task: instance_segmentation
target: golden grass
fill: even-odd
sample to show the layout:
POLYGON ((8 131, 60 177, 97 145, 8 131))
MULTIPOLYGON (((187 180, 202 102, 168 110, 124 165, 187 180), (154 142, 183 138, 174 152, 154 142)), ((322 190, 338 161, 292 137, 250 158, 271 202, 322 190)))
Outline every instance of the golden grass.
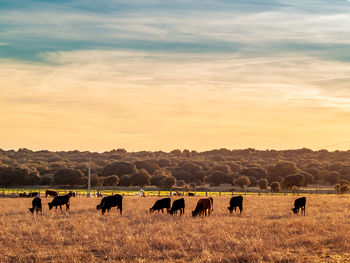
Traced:
POLYGON ((229 213, 227 208, 230 197, 214 197, 214 214, 205 218, 192 218, 190 211, 194 209, 198 197, 186 197, 186 208, 184 216, 172 216, 160 213, 149 214, 149 209, 158 198, 154 197, 124 197, 124 214, 120 215, 114 207, 111 213, 103 216, 96 209, 96 205, 101 200, 96 198, 71 198, 71 210, 67 212, 49 210, 47 204, 52 198, 43 198, 43 215, 33 215, 27 210, 31 205, 31 199, 0 199, 0 262, 185 262, 189 261, 194 262, 350 262, 350 196, 312 196, 307 197, 306 216, 293 216, 291 209, 295 196, 244 196, 244 212, 241 216, 229 213))

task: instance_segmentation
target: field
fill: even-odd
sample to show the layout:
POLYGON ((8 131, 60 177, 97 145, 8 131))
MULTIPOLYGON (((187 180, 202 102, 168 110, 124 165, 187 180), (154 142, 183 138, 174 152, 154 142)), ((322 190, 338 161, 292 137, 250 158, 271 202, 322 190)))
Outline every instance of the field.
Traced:
POLYGON ((111 214, 102 216, 95 208, 101 199, 95 198, 76 198, 71 200, 71 208, 70 212, 49 210, 47 204, 52 198, 42 198, 44 207, 42 215, 33 215, 27 210, 31 205, 31 199, 0 198, 0 262, 350 262, 350 196, 318 195, 308 195, 307 200, 306 216, 292 215, 291 207, 296 196, 244 196, 244 212, 241 216, 228 213, 227 207, 230 197, 214 197, 214 213, 208 218, 191 218, 191 211, 199 197, 186 197, 186 213, 181 217, 159 213, 149 214, 149 209, 158 198, 153 196, 144 198, 129 196, 124 197, 124 214, 120 215, 113 207, 111 214))

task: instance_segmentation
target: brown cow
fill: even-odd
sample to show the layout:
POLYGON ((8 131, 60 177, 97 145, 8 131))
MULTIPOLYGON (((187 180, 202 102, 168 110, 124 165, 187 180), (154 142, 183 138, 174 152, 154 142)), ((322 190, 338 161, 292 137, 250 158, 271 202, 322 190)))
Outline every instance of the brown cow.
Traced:
POLYGON ((205 216, 210 215, 213 209, 212 206, 212 202, 210 198, 203 198, 198 200, 196 207, 194 211, 192 211, 192 216, 195 217, 198 215, 200 215, 204 214, 205 216))
POLYGON ((58 196, 58 193, 56 191, 50 190, 46 190, 45 194, 47 199, 48 196, 53 196, 54 197, 58 196))

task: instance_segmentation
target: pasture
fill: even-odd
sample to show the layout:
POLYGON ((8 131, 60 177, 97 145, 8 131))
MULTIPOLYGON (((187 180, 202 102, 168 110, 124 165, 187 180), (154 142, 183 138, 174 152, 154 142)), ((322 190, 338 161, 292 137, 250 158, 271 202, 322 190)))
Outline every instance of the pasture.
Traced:
POLYGON ((123 202, 124 214, 120 215, 116 208, 112 208, 111 213, 102 216, 95 206, 100 202, 101 198, 71 198, 71 211, 49 210, 47 203, 53 199, 43 197, 43 215, 33 215, 28 211, 32 198, 0 198, 0 262, 350 262, 350 196, 320 195, 307 195, 306 216, 294 216, 291 210, 295 198, 301 196, 267 196, 244 196, 244 210, 242 215, 230 214, 227 209, 231 197, 214 197, 214 213, 208 217, 191 218, 191 213, 199 197, 185 197, 186 207, 184 217, 158 213, 149 214, 149 209, 159 197, 143 197, 125 196, 123 202))

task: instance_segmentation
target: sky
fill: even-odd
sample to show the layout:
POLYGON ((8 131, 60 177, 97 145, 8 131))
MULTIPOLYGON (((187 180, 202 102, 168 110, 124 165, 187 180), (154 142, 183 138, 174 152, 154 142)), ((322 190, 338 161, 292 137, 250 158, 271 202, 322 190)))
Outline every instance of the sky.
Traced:
POLYGON ((313 149, 350 150, 350 0, 297 0, 293 1, 223 0, 177 0, 171 1, 151 0, 51 1, 17 0, 0 0, 0 149, 28 148, 35 150, 79 150, 104 151, 125 147, 128 151, 187 149, 200 151, 220 148, 235 149, 250 148, 261 149, 295 149, 304 147, 313 149))

